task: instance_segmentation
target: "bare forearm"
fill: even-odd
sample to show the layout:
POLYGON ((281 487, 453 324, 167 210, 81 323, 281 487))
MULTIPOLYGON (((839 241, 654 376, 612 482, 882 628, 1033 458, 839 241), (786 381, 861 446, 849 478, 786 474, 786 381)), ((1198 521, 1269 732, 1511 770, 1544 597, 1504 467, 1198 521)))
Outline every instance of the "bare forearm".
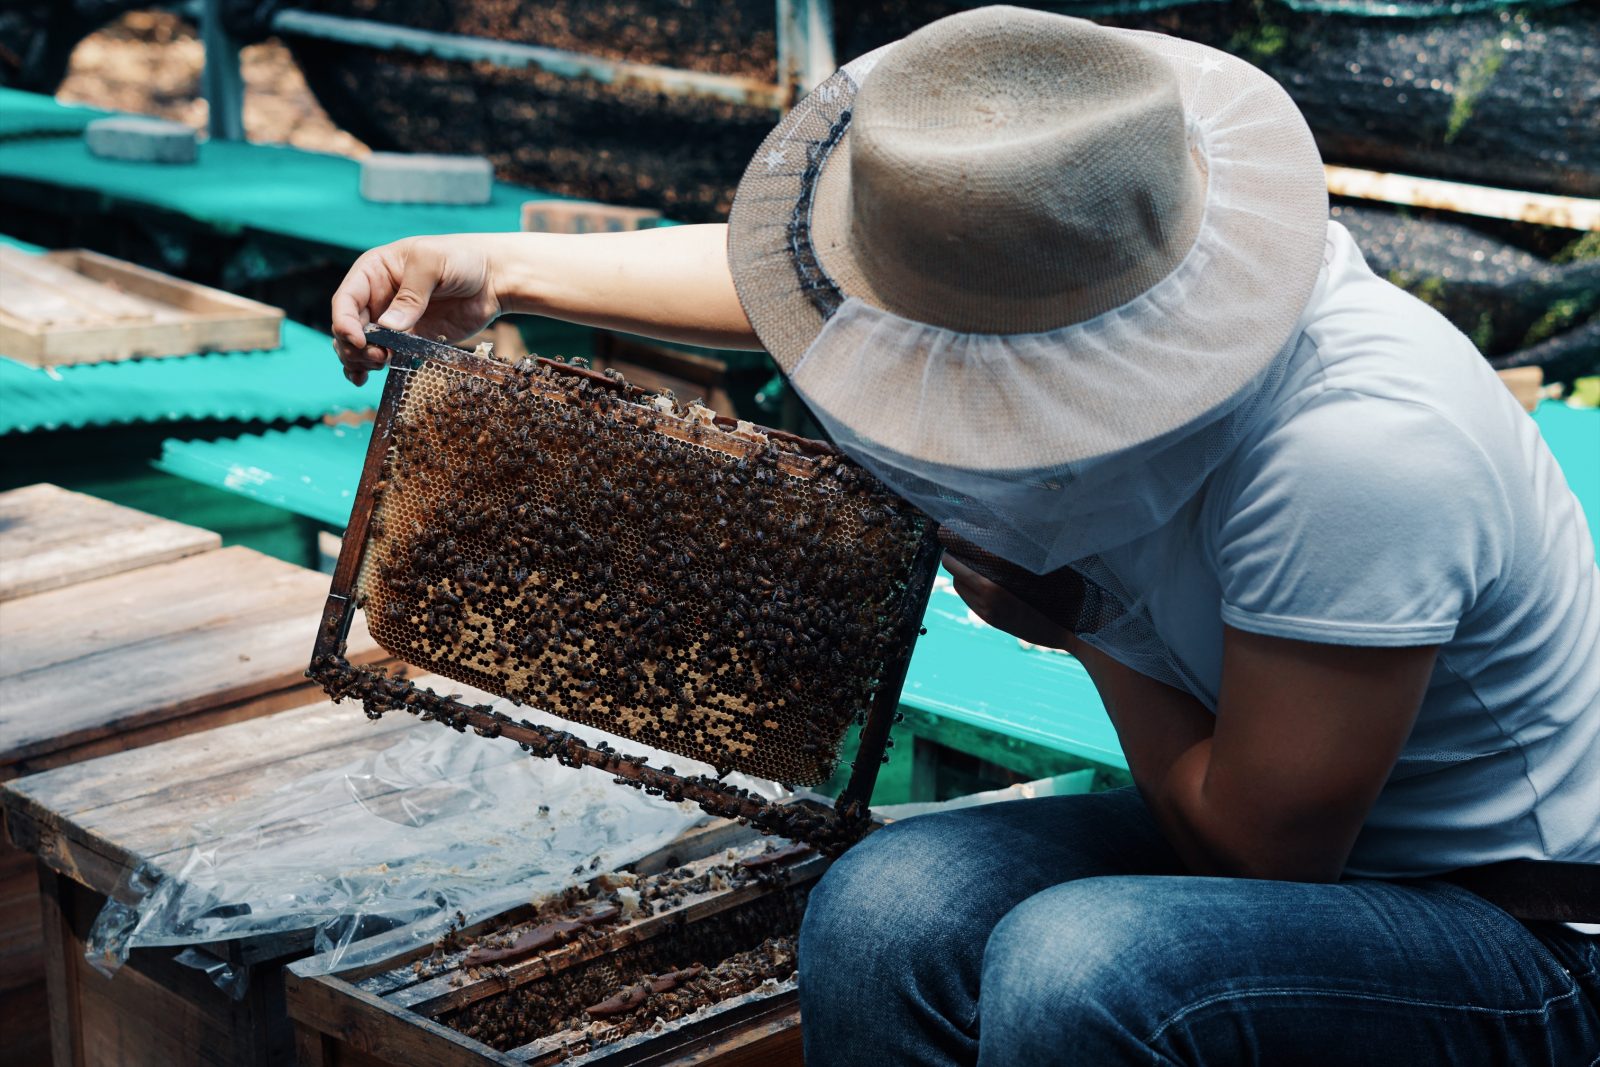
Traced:
POLYGON ((1203 785, 1209 764, 1215 720, 1211 713, 1190 695, 1142 675, 1078 640, 1072 650, 1091 674, 1116 729, 1135 782, 1162 831, 1190 872, 1203 875, 1239 875, 1248 873, 1228 853, 1228 827, 1207 802, 1203 785))
MULTIPOLYGON (((1089 670, 1118 732, 1131 773, 1166 838, 1194 874, 1329 882, 1340 877, 1359 819, 1352 822, 1339 799, 1348 791, 1342 787, 1331 790, 1327 800, 1303 798, 1315 769, 1296 770, 1289 754, 1312 747, 1305 737, 1278 762, 1249 772, 1219 756, 1218 718, 1188 694, 1144 676, 1077 641, 1072 649, 1089 670)), ((1288 706, 1288 694, 1266 694, 1288 706)))
POLYGON ((676 226, 624 233, 573 235, 535 233, 502 235, 492 256, 496 290, 504 311, 538 314, 582 324, 647 335, 670 341, 715 347, 755 349, 760 347, 739 302, 726 261, 726 225, 676 226))

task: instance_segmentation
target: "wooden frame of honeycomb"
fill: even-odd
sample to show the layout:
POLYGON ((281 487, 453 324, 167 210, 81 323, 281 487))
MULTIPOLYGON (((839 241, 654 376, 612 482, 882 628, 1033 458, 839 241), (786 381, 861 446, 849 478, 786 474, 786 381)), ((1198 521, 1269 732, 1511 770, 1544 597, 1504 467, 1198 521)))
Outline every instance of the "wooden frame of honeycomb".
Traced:
POLYGON ((859 835, 939 556, 934 524, 828 445, 723 417, 630 387, 620 377, 540 359, 508 363, 374 327, 371 340, 394 354, 310 671, 334 697, 358 696, 373 716, 396 707, 485 735, 511 737, 534 754, 601 768, 625 782, 834 851, 859 835), (685 775, 564 731, 456 700, 344 662, 340 646, 357 606, 380 644, 402 661, 629 740, 709 764, 717 774, 685 775), (804 787, 828 780, 849 727, 859 722, 862 734, 853 773, 831 812, 813 805, 775 805, 720 780, 730 770, 804 787))

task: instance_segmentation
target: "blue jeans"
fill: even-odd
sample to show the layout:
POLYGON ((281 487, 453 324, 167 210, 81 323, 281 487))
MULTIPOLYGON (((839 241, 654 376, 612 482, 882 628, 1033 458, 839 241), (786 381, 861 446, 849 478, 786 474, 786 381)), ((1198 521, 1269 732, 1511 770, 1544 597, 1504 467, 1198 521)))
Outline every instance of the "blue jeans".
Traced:
POLYGON ((801 1000, 807 1067, 979 1064, 983 1067, 1042 1067, 1049 1064, 1122 1065, 1506 1064, 1591 1065, 1600 1061, 1600 942, 1555 924, 1523 924, 1465 890, 1440 882, 1313 884, 1185 876, 1136 791, 1020 801, 915 818, 879 831, 839 859, 813 892, 801 933, 801 1000))

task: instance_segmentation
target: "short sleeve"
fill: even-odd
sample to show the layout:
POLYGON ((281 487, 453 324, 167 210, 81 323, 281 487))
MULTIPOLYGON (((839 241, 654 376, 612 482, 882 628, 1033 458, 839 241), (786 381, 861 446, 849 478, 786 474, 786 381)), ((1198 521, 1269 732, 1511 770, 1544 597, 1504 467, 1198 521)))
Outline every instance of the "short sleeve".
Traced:
POLYGON ((1506 495, 1491 461, 1471 438, 1443 415, 1423 404, 1335 389, 1325 392, 1244 447, 1218 488, 1224 493, 1214 542, 1225 624, 1247 631, 1320 643, 1403 647, 1444 643, 1452 637, 1460 620, 1500 573, 1513 526, 1506 495))

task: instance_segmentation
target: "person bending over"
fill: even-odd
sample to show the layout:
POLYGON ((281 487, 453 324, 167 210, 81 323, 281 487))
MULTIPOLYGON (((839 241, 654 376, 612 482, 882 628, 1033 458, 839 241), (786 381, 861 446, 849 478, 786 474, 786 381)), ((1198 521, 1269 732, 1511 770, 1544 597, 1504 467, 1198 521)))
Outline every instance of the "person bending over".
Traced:
POLYGON ((956 591, 989 624, 1081 658, 1115 723, 1136 789, 963 809, 894 823, 844 854, 813 891, 801 934, 801 1000, 808 1065, 1590 1063, 1600 1056, 1600 940, 1571 925, 1521 920, 1438 874, 1514 859, 1600 865, 1600 576, 1585 518, 1539 434, 1465 337, 1429 308, 1371 273, 1346 230, 1329 221, 1324 176, 1310 132, 1284 91, 1247 63, 1194 43, 1037 12, 985 7, 942 20, 848 65, 805 97, 764 142, 741 181, 729 224, 586 236, 514 234, 412 238, 365 253, 332 299, 336 348, 358 383, 385 355, 364 343, 366 323, 461 339, 505 312, 532 313, 709 346, 766 348, 834 442, 943 525, 956 591))

